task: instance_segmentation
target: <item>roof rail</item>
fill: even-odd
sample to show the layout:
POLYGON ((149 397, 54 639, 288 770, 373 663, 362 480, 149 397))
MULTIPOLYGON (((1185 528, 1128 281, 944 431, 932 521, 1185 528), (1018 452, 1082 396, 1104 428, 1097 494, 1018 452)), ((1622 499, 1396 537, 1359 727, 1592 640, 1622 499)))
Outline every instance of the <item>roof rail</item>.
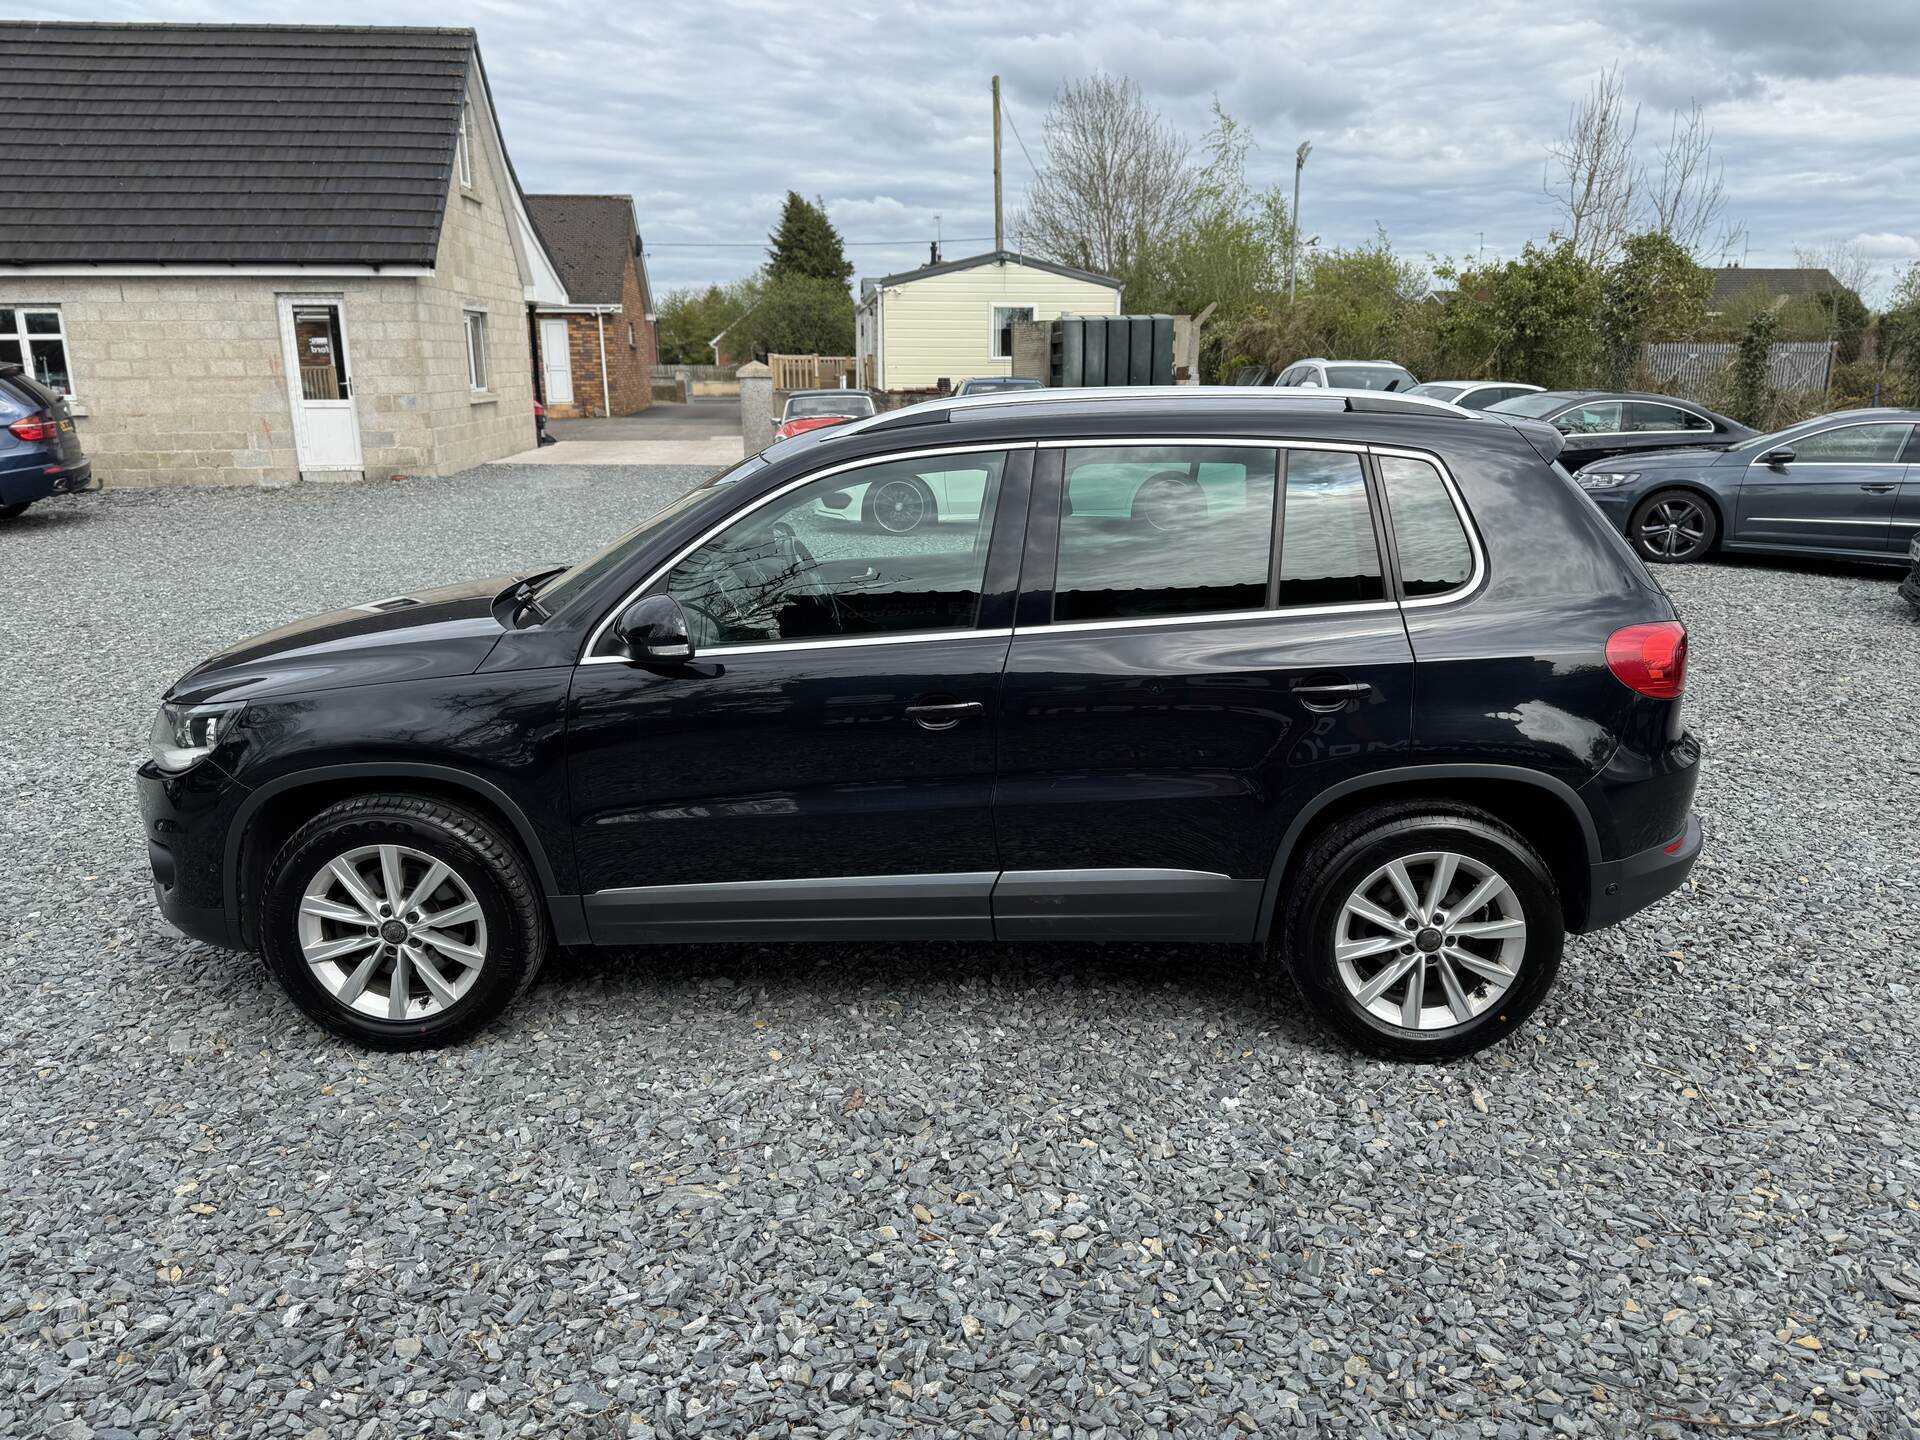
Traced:
POLYGON ((1384 391, 1311 387, 1213 386, 1060 387, 928 400, 835 429, 836 435, 950 421, 960 414, 1012 406, 1038 406, 1125 400, 1141 404, 1197 401, 1281 410, 1335 412, 1414 413, 1461 419, 1478 419, 1479 415, 1443 401, 1384 391))

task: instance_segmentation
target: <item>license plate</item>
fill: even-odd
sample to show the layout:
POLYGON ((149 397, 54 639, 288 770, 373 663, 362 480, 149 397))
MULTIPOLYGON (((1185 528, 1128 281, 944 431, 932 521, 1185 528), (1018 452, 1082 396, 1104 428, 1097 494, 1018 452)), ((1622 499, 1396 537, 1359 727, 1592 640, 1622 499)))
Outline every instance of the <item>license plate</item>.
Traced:
POLYGON ((65 434, 73 433, 75 427, 72 421, 68 419, 63 419, 59 421, 58 428, 60 433, 65 434))

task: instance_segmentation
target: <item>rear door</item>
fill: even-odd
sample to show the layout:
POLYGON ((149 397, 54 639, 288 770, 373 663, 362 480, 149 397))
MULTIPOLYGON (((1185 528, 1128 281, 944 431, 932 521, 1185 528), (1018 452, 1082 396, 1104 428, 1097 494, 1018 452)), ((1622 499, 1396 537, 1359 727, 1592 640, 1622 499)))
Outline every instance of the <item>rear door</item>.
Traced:
POLYGON ((1002 689, 994 819, 1003 873, 994 893, 994 926, 1000 938, 1170 938, 1244 941, 1253 937, 1268 867, 1289 821, 1310 797, 1409 748, 1412 671, 1406 629, 1386 587, 1366 456, 1358 446, 1316 443, 1109 440, 1047 443, 1039 452, 1015 630, 1002 689))
POLYGON ((1738 509, 1737 542, 1883 554, 1888 548, 1907 467, 1904 458, 1913 427, 1907 423, 1872 422, 1840 426, 1797 438, 1783 446, 1794 453, 1792 461, 1770 464, 1757 453, 1743 475, 1738 509))

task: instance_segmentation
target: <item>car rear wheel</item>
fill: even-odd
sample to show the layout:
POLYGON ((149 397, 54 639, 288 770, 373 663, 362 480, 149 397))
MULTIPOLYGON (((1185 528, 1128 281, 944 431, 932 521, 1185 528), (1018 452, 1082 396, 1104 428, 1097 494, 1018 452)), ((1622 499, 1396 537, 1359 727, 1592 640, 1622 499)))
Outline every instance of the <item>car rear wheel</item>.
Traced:
POLYGON ((1555 981, 1564 942, 1564 919, 1551 872, 1521 835, 1481 811, 1437 803, 1377 809, 1331 827, 1311 843, 1296 874, 1283 933, 1288 967, 1307 1005, 1320 1019, 1364 1050, 1393 1058, 1435 1060, 1470 1054, 1498 1041, 1532 1013, 1555 981))
POLYGON ((335 804, 300 828, 277 855, 266 882, 261 923, 263 951, 276 978, 305 1013, 327 1030, 375 1050, 415 1050, 464 1041, 499 1017, 533 981, 548 945, 545 919, 532 871, 514 841, 482 815, 426 795, 364 795, 335 804))
POLYGON ((1634 511, 1627 533, 1642 557, 1651 563, 1682 563, 1702 559, 1711 551, 1717 535, 1717 520, 1709 503, 1688 491, 1670 490, 1654 493, 1634 511))
POLYGON ((897 477, 869 489, 865 498, 865 517, 868 522, 890 533, 909 533, 937 519, 935 500, 929 487, 915 477, 897 477))

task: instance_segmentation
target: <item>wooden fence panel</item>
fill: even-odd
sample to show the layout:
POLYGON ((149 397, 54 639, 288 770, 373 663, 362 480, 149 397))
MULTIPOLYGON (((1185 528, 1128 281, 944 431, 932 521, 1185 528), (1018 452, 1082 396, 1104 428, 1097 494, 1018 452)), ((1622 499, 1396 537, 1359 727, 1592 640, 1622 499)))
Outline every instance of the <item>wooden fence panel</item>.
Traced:
POLYGON ((852 385, 855 369, 855 358, 851 356, 832 356, 768 354, 767 363, 772 373, 773 389, 780 390, 837 388, 852 385))

